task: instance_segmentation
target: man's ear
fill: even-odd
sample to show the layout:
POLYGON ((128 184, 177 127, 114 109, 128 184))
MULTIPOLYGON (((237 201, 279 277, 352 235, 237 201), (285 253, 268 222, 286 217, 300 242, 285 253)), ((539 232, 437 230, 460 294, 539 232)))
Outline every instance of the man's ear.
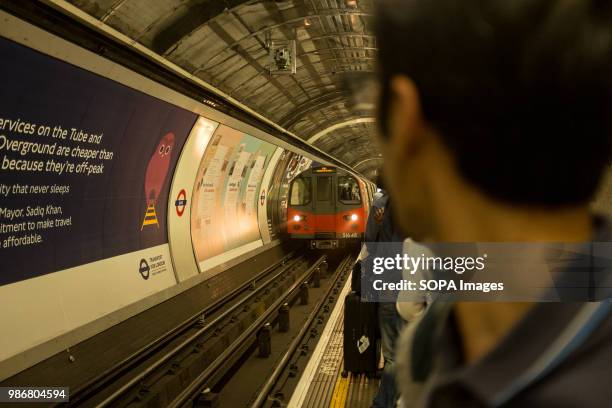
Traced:
POLYGON ((405 76, 400 75, 391 79, 390 86, 391 102, 389 119, 390 121, 389 128, 390 130, 391 144, 397 152, 397 154, 411 156, 419 149, 422 142, 424 126, 420 99, 417 87, 411 79, 405 76))

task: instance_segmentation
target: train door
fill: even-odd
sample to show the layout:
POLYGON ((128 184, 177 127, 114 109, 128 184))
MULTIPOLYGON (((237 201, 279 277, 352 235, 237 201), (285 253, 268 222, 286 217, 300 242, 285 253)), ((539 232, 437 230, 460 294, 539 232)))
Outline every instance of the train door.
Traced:
POLYGON ((288 219, 287 222, 287 232, 294 235, 310 235, 314 233, 314 223, 312 218, 314 214, 313 185, 313 180, 309 174, 303 174, 296 177, 291 183, 289 195, 289 204, 287 212, 288 219))
POLYGON ((338 205, 339 209, 337 219, 338 226, 337 231, 340 237, 345 238, 360 238, 364 231, 367 215, 366 196, 367 192, 362 182, 349 174, 344 174, 338 176, 338 187, 337 191, 338 197, 338 205))
POLYGON ((333 186, 335 185, 335 174, 317 174, 316 178, 314 208, 316 227, 316 232, 323 233, 333 233, 335 237, 336 219, 335 221, 336 205, 335 194, 333 186))

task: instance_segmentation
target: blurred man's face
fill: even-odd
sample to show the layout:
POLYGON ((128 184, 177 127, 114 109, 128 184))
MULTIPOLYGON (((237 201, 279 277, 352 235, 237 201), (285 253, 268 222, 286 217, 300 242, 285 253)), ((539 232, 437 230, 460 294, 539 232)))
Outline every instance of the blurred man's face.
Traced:
POLYGON ((409 237, 419 240, 432 236, 431 204, 429 200, 427 176, 428 172, 435 163, 431 163, 427 147, 427 136, 422 121, 417 93, 413 83, 406 78, 400 77, 391 81, 391 91, 392 99, 389 104, 389 112, 385 115, 388 122, 388 135, 379 138, 384 160, 383 171, 396 216, 401 228, 409 237))

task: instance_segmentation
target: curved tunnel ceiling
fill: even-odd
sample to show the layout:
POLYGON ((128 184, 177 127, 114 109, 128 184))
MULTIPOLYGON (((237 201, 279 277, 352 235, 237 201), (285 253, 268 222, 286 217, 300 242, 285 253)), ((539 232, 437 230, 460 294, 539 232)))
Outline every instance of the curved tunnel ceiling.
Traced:
MULTIPOLYGON (((306 140, 322 132, 314 144, 353 167, 367 158, 378 157, 378 150, 371 140, 376 127, 372 121, 375 89, 373 76, 377 46, 372 33, 372 0, 305 0, 283 1, 207 0, 68 0, 73 4, 209 83, 306 140), (269 42, 296 40, 296 74, 270 74, 269 42)), ((371 160, 369 165, 358 169, 370 178, 375 176, 380 160, 371 160)))

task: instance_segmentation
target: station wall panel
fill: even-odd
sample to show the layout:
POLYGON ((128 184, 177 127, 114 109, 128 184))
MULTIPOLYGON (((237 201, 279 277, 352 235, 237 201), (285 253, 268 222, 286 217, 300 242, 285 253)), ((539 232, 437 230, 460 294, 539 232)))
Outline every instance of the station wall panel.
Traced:
POLYGON ((257 213, 260 187, 265 170, 275 150, 276 146, 228 126, 220 125, 214 133, 200 164, 192 194, 191 219, 191 235, 195 255, 200 271, 204 271, 227 259, 227 254, 246 249, 250 250, 262 245, 257 213))
POLYGON ((166 288, 176 283, 167 243, 166 214, 171 177, 184 143, 197 118, 196 114, 80 68, 0 37, 0 52, 3 56, 0 75, 5 80, 0 91, 0 189, 2 193, 0 210, 0 323, 10 336, 0 336, 0 360, 166 288))
POLYGON ((0 188, 4 193, 0 209, 1 241, 0 262, 3 266, 0 276, 0 286, 166 243, 166 211, 169 186, 176 161, 197 115, 61 61, 46 56, 0 37, 0 53, 5 57, 0 65, 0 76, 7 79, 0 89, 0 188))
POLYGON ((172 253, 172 259, 178 282, 198 275, 199 271, 191 241, 191 210, 192 194, 199 165, 203 157, 212 136, 219 124, 201 116, 197 121, 186 143, 176 168, 175 174, 172 184, 168 209, 168 220, 169 240, 172 253))

